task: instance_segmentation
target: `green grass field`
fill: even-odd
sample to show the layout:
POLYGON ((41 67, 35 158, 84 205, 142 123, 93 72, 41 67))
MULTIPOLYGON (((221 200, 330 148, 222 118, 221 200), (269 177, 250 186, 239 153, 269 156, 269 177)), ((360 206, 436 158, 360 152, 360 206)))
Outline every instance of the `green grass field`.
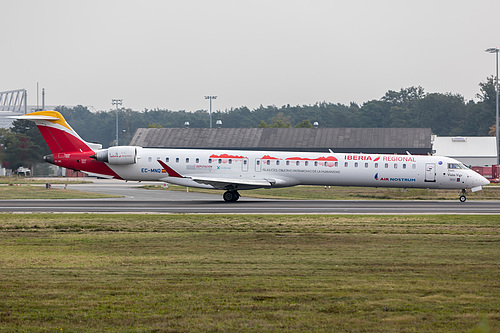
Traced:
POLYGON ((31 331, 62 332, 96 331, 225 332, 244 331, 261 332, 500 332, 500 216, 399 216, 257 215, 158 215, 52 214, 1 214, 0 222, 0 331, 5 332, 31 331))
POLYGON ((113 195, 94 193, 75 190, 69 190, 61 188, 53 188, 47 189, 43 186, 35 185, 22 185, 20 186, 0 186, 0 200, 25 199, 92 199, 105 198, 118 197, 120 196, 113 195))

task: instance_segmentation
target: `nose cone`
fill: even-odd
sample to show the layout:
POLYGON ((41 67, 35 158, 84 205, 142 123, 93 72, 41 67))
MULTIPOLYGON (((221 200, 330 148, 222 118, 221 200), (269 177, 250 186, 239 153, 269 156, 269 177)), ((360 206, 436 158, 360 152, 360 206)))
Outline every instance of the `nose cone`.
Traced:
POLYGON ((490 183, 490 181, 483 176, 479 175, 480 179, 480 184, 483 186, 489 185, 490 183))

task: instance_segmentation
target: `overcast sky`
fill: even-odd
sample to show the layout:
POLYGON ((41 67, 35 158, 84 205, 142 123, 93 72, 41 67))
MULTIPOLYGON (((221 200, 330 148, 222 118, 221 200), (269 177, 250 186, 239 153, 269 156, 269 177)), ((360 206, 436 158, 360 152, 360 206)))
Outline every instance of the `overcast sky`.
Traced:
POLYGON ((0 91, 28 88, 28 104, 36 106, 36 83, 46 89, 46 105, 85 105, 98 110, 110 110, 112 98, 122 98, 124 107, 140 110, 155 108, 192 111, 209 108, 205 95, 218 95, 212 107, 222 110, 243 106, 255 108, 260 105, 313 104, 319 101, 347 104, 354 102, 359 104, 382 97, 386 91, 421 85, 426 92, 457 93, 471 100, 479 90, 478 84, 495 73, 495 56, 484 52, 486 48, 500 46, 500 1, 496 0, 342 0, 262 0, 243 1, 233 0, 196 0, 192 1, 146 0, 137 1, 79 0, 1 0, 0 40, 1 54, 0 91))

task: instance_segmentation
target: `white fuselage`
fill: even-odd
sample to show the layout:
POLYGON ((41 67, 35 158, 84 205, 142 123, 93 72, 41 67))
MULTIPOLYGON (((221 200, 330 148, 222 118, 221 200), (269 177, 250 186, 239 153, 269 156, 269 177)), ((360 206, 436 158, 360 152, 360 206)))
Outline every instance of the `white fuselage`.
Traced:
POLYGON ((483 177, 452 158, 436 156, 363 154, 292 152, 209 150, 143 148, 137 146, 137 160, 135 164, 119 165, 107 165, 124 180, 158 181, 193 187, 227 189, 223 183, 219 185, 215 180, 222 179, 242 180, 234 189, 248 189, 260 187, 282 187, 298 185, 394 187, 411 188, 471 189, 485 185, 489 182, 483 177), (159 159, 183 177, 172 177, 158 161, 159 159), (268 180, 268 186, 262 186, 243 181, 268 180), (209 178, 215 182, 196 181, 197 178, 209 178))

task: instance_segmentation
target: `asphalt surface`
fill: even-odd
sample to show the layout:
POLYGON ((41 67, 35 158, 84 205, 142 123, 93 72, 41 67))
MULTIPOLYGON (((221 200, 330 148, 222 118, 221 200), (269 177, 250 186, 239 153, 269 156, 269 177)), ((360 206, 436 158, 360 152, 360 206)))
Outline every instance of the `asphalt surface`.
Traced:
MULTIPOLYGON (((500 201, 478 201, 470 200, 464 203, 457 201, 429 201, 365 200, 270 200, 241 197, 240 201, 233 203, 225 203, 220 194, 209 194, 179 191, 158 191, 142 189, 143 183, 91 179, 96 183, 86 184, 70 184, 66 188, 77 190, 118 195, 124 196, 122 198, 53 200, 0 200, 0 212, 79 212, 112 213, 212 213, 235 214, 269 214, 273 213, 284 214, 454 214, 500 214, 500 201)), ((65 185, 52 185, 57 188, 65 185)))
POLYGON ((272 213, 283 214, 416 214, 500 214, 500 203, 489 201, 470 201, 465 203, 442 201, 345 201, 261 200, 257 201, 251 200, 242 200, 235 203, 226 203, 219 198, 218 200, 160 200, 151 201, 129 200, 9 200, 0 202, 0 212, 68 212, 109 213, 212 213, 235 214, 268 214, 272 213))

